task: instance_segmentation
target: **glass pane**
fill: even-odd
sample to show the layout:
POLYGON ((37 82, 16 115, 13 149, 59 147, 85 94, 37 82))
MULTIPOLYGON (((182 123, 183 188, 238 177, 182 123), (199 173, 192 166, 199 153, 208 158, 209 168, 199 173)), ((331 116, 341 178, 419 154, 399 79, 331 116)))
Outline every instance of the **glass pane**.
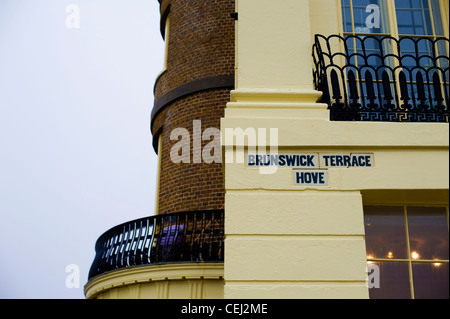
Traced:
POLYGON ((371 206, 364 207, 365 221, 366 248, 368 259, 373 258, 407 259, 406 227, 404 215, 403 207, 371 206))
POLYGON ((428 207, 407 207, 408 221, 408 226, 410 241, 411 257, 414 259, 418 259, 437 260, 435 259, 445 260, 449 260, 449 234, 446 209, 444 208, 428 207))
POLYGON ((444 35, 444 31, 442 22, 442 18, 440 9, 439 0, 431 0, 432 13, 435 31, 435 34, 439 36, 443 36, 444 35))
POLYGON ((369 274, 369 293, 370 299, 411 299, 410 287, 409 272, 408 262, 378 262, 376 263, 368 264, 369 274), (371 281, 376 283, 378 275, 379 279, 379 289, 374 285, 371 286, 371 281), (371 268, 375 271, 370 272, 371 268))
POLYGON ((430 263, 413 263, 412 266, 414 289, 414 299, 449 299, 449 265, 446 263, 430 263))
POLYGON ((433 35, 433 30, 431 20, 431 14, 429 6, 428 0, 395 0, 396 12, 397 12, 398 30, 399 34, 408 35, 433 35))
POLYGON ((359 33, 389 33, 389 21, 387 13, 387 9, 386 0, 351 0, 342 0, 342 7, 344 32, 353 32, 353 26, 354 28, 354 32, 359 33), (352 11, 354 20, 352 22, 352 11))

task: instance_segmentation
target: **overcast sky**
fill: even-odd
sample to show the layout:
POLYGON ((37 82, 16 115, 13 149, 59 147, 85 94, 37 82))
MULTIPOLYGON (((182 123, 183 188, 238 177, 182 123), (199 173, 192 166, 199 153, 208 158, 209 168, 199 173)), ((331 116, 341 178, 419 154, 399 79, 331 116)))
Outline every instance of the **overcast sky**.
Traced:
POLYGON ((153 86, 157 75, 162 70, 164 46, 159 30, 159 6, 156 0, 0 0, 0 298, 84 298, 83 290, 94 254, 95 241, 101 234, 117 224, 154 214, 157 160, 151 144, 150 115, 153 104, 153 86), (71 264, 79 265, 81 288, 66 288, 66 266, 71 264), (80 10, 79 29, 65 21, 74 11, 65 12, 68 4, 75 4, 80 10))

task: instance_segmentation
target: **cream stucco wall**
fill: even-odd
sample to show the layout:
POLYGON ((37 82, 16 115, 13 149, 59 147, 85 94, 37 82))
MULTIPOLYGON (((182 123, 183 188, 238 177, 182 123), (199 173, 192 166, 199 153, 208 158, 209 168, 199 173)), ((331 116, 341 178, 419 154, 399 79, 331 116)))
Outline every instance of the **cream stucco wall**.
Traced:
POLYGON ((313 90, 311 54, 314 33, 339 34, 339 1, 331 0, 238 0, 236 88, 233 92, 222 122, 226 198, 225 203, 225 298, 368 298, 364 228, 363 205, 369 203, 408 203, 413 198, 423 198, 422 203, 448 205, 448 188, 449 180, 448 157, 449 134, 448 124, 420 123, 330 122, 326 105, 317 103, 322 93, 313 90), (249 141, 240 144, 226 138, 226 130, 234 130, 239 128, 253 130, 266 129, 266 141, 268 146, 271 127, 278 130, 278 153, 373 153, 375 166, 363 168, 328 168, 329 181, 327 186, 300 187, 293 184, 292 169, 279 168, 274 174, 263 174, 257 169, 236 162, 236 155, 246 153, 249 141))
POLYGON ((239 14, 237 40, 236 46, 237 50, 237 72, 238 86, 244 88, 281 88, 289 90, 308 89, 312 88, 311 83, 302 76, 311 72, 312 66, 309 58, 311 50, 310 46, 304 46, 302 38, 310 38, 309 0, 287 1, 283 0, 275 2, 270 0, 241 0, 236 2, 236 9, 239 14), (285 62, 294 60, 303 60, 304 63, 289 64, 285 62))

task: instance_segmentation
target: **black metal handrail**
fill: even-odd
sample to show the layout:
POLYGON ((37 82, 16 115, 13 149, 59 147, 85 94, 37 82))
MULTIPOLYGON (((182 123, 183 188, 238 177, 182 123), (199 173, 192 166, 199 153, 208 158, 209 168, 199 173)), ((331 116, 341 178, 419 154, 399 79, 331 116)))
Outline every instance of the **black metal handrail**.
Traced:
POLYGON ((447 52, 449 43, 449 39, 441 37, 434 39, 422 37, 403 37, 399 39, 388 36, 362 36, 352 35, 343 37, 338 35, 326 37, 322 35, 316 35, 313 47, 314 76, 315 88, 323 92, 322 102, 329 105, 331 120, 340 121, 379 121, 402 122, 448 122, 449 88, 449 57, 447 52))
POLYGON ((115 270, 135 266, 168 263, 193 262, 224 262, 224 213, 222 209, 218 211, 202 211, 178 213, 153 216, 128 222, 117 226, 109 230, 99 237, 95 246, 96 254, 89 273, 89 280, 104 273, 115 270))

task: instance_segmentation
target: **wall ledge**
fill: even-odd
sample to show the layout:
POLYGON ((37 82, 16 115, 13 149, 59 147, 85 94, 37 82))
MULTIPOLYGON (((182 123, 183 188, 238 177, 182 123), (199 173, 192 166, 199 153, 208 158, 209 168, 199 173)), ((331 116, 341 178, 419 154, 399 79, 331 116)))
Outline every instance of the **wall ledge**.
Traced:
POLYGON ((84 289, 85 295, 87 299, 93 299, 99 294, 111 289, 134 284, 145 283, 159 281, 186 280, 200 279, 203 280, 222 280, 224 275, 224 263, 179 263, 177 264, 165 264, 131 267, 123 269, 112 271, 93 278, 85 285, 84 289))

